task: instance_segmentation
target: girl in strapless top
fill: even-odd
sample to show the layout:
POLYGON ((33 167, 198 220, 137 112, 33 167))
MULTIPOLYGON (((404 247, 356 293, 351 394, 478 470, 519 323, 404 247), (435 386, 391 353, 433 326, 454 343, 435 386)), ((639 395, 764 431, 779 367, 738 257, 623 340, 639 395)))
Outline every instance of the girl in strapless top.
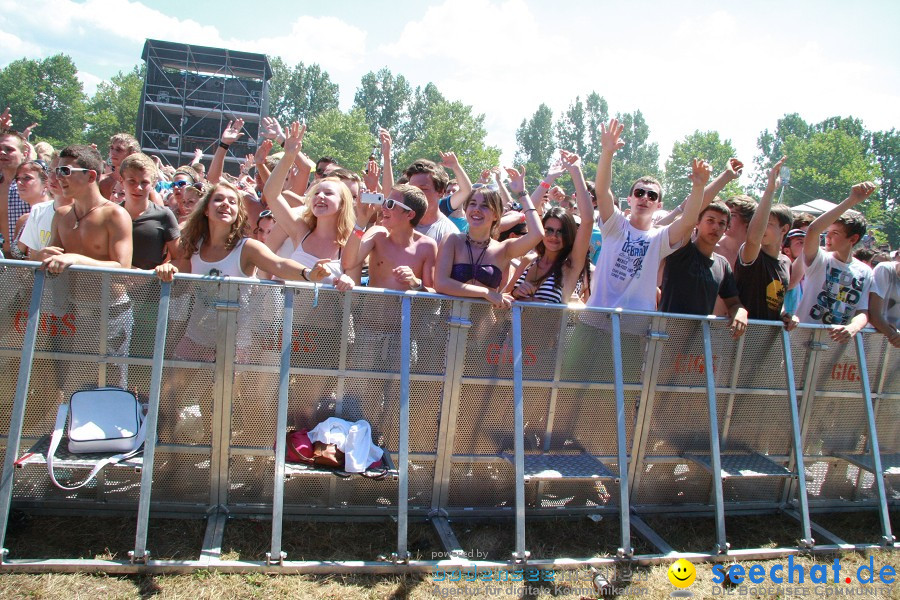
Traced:
MULTIPOLYGON (((512 259, 523 255, 543 239, 543 229, 540 218, 524 188, 524 168, 521 172, 508 170, 512 178, 511 189, 519 194, 529 231, 525 236, 500 242, 494 239, 503 209, 502 199, 498 191, 489 187, 474 188, 462 205, 469 225, 469 232, 449 235, 442 242, 439 250, 435 272, 435 287, 438 292, 461 297, 484 298, 497 307, 509 307, 513 297, 501 292, 512 259)), ((539 187, 533 195, 540 196, 542 191, 539 187)))

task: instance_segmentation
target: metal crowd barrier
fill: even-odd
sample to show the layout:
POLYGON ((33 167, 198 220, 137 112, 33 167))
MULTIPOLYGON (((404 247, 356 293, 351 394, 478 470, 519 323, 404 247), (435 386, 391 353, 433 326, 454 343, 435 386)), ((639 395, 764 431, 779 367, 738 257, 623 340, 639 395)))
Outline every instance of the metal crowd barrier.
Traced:
MULTIPOLYGON (((900 382, 896 377, 900 356, 881 335, 866 331, 846 345, 831 342, 826 327, 802 326, 789 334, 775 323, 754 322, 737 342, 722 319, 518 303, 510 311, 497 311, 485 303, 428 294, 361 289, 342 294, 329 287, 180 275, 169 285, 144 272, 79 268, 51 278, 33 264, 0 260, 0 394, 0 452, 4 456, 0 495, 0 548, 7 537, 10 510, 96 514, 137 512, 135 543, 127 561, 49 561, 2 555, 0 569, 27 570, 81 567, 117 572, 196 569, 301 571, 426 570, 444 562, 411 560, 407 545, 409 519, 431 521, 452 564, 470 562, 451 525, 461 519, 505 517, 515 524, 515 549, 509 563, 572 565, 610 561, 655 562, 681 556, 644 520, 651 515, 698 515, 712 517, 717 541, 707 553, 690 553, 693 559, 859 548, 813 522, 811 512, 863 508, 878 512, 881 546, 894 547, 889 510, 900 501, 900 382), (50 485, 44 457, 57 406, 77 390, 105 385, 126 386, 148 401, 148 435, 142 456, 105 469, 92 484, 71 493, 50 485), (386 479, 348 478, 285 463, 285 431, 312 426, 330 416, 370 422, 376 443, 385 447, 390 473, 386 479), (397 549, 375 562, 291 561, 282 548, 283 527, 293 518, 396 519, 397 549), (524 522, 531 517, 617 515, 619 553, 610 559, 531 560, 524 522), (777 511, 797 519, 796 549, 730 549, 724 515, 777 511), (147 546, 149 518, 160 514, 207 518, 207 531, 196 561, 154 560, 147 546), (257 560, 223 561, 220 547, 229 518, 271 518, 271 548, 257 560), (633 532, 657 549, 655 554, 634 555, 633 532)), ((76 479, 94 464, 94 457, 57 455, 58 476, 76 479)))

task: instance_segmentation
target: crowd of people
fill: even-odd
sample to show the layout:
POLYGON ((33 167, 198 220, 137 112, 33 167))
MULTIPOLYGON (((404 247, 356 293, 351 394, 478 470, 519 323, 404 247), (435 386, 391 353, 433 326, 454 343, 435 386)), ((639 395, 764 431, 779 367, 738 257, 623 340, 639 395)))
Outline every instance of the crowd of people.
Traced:
MULTIPOLYGON (((786 156, 770 167, 765 191, 758 203, 748 196, 719 197, 726 185, 740 176, 744 164, 733 158, 715 178, 708 162, 696 158, 690 166, 691 194, 672 211, 662 210, 663 187, 651 176, 633 182, 626 202, 619 203, 610 186, 616 152, 625 146, 622 124, 614 119, 601 127, 602 150, 594 183, 585 181, 580 156, 562 149, 537 188, 526 190, 526 169, 486 169, 474 184, 452 150, 441 154, 441 162, 417 159, 394 178, 391 132, 380 130, 381 164, 372 156, 364 173, 357 173, 324 156, 315 162, 302 152, 305 127, 293 122, 285 129, 271 117, 262 120, 256 154, 247 156, 237 177, 224 172, 227 149, 244 135, 241 119, 228 123, 207 171, 199 149, 191 163, 174 168, 142 152, 137 139, 123 132, 110 138, 107 162, 95 146, 73 145, 57 150, 14 130, 8 108, 0 117, 0 229, 3 257, 38 261, 52 275, 74 265, 153 270, 165 281, 180 272, 330 284, 342 293, 358 286, 419 291, 486 300, 499 310, 516 302, 537 302, 728 317, 734 337, 744 334, 749 319, 828 325, 833 339, 844 343, 869 324, 900 348, 900 259, 861 246, 868 223, 855 208, 876 190, 872 182, 860 182, 839 205, 815 218, 774 202, 786 156), (575 192, 570 197, 556 181, 567 174, 575 192), (272 155, 276 141, 284 150, 272 155)), ((210 355, 214 325, 194 315, 176 352, 181 357, 210 355)), ((575 339, 605 327, 586 311, 580 319, 575 339)))

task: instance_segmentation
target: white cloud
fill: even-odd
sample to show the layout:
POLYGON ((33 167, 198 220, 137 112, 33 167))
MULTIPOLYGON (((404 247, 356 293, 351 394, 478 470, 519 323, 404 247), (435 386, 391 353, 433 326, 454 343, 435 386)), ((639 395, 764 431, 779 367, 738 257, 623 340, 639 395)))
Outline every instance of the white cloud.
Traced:
POLYGON ((104 79, 86 71, 78 71, 77 77, 82 83, 85 94, 92 96, 96 91, 97 87, 104 79))
POLYGON ((32 58, 39 57, 42 55, 40 47, 29 42, 24 41, 13 33, 0 30, 0 65, 5 65, 12 61, 25 57, 32 58))
POLYGON ((301 16, 293 22, 290 33, 277 37, 266 36, 255 40, 229 40, 231 47, 243 50, 281 56, 289 66, 302 61, 306 64, 317 63, 330 72, 339 72, 357 70, 361 65, 366 54, 366 32, 335 17, 317 17, 301 16))

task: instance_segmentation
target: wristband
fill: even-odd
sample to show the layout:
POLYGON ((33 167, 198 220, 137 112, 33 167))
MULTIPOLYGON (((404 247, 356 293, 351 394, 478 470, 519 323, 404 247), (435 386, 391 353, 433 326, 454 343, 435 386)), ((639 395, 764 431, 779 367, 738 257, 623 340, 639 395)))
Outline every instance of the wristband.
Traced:
POLYGON ((537 209, 532 207, 533 208, 528 208, 523 210, 523 215, 528 212, 531 211, 537 211, 537 209))
POLYGON ((409 289, 413 291, 418 291, 423 289, 423 280, 420 279, 417 285, 413 287, 409 289))
POLYGON ((219 143, 219 147, 227 150, 230 146, 230 145, 220 141, 219 143))
POLYGON ((548 182, 544 181, 541 181, 540 186, 541 187, 545 189, 549 189, 551 186, 548 182))
POLYGON ((301 275, 305 281, 310 281, 307 274, 308 268, 303 268, 301 272, 301 275))
POLYGON ((522 190, 517 193, 517 197, 521 198, 530 196, 526 191, 522 190))

